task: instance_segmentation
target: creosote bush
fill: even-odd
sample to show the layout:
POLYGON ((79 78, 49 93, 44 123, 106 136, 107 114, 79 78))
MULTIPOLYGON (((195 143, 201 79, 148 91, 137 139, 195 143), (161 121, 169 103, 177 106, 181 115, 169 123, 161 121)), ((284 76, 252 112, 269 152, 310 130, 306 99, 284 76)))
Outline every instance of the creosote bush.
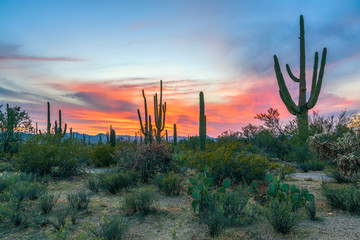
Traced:
POLYGON ((119 192, 124 190, 128 190, 131 186, 136 184, 136 182, 131 174, 119 172, 113 172, 111 173, 107 173, 102 175, 101 180, 101 184, 103 188, 107 191, 112 194, 115 194, 119 192))
POLYGON ((305 209, 307 214, 311 220, 315 220, 317 219, 316 212, 317 214, 315 201, 316 200, 312 201, 311 201, 305 204, 305 209))
POLYGON ((156 175, 154 179, 156 184, 159 188, 161 192, 168 196, 178 196, 180 193, 182 188, 181 183, 182 183, 182 179, 179 175, 174 173, 175 172, 171 172, 168 174, 160 174, 156 175))
POLYGON ((78 216, 78 215, 77 211, 73 208, 68 206, 69 205, 61 204, 58 209, 55 210, 54 213, 50 219, 49 218, 49 223, 53 226, 56 231, 59 231, 66 223, 66 221, 70 219, 72 223, 72 224, 76 224, 78 216))
POLYGON ((153 190, 151 189, 139 189, 137 190, 126 195, 125 194, 124 200, 124 204, 126 208, 130 210, 134 213, 139 213, 143 215, 145 215, 149 213, 151 209, 150 208, 152 204, 155 200, 155 194, 153 190))
POLYGON ((43 195, 42 195, 39 200, 39 207, 41 210, 43 214, 47 214, 51 213, 54 207, 55 207, 60 196, 60 194, 56 195, 47 193, 43 195))
POLYGON ((79 190, 79 191, 71 193, 67 195, 67 199, 71 207, 77 210, 83 210, 87 209, 88 205, 90 201, 90 194, 84 190, 79 190))
POLYGON ((114 215, 110 217, 106 216, 100 221, 95 225, 90 226, 89 229, 91 233, 96 239, 111 240, 119 240, 123 239, 125 234, 128 230, 129 229, 129 225, 127 221, 123 218, 122 217, 117 215, 114 215))
POLYGON ((292 207, 292 203, 289 201, 283 201, 281 202, 277 199, 272 199, 265 208, 265 213, 266 217, 272 226, 274 231, 278 233, 286 234, 290 232, 296 224, 297 222, 298 216, 296 212, 293 212, 292 207))
POLYGON ((91 176, 90 179, 89 177, 85 183, 85 186, 90 190, 95 193, 98 193, 99 192, 101 188, 101 184, 102 184, 100 176, 91 176))
POLYGON ((93 148, 91 156, 92 156, 92 163, 97 167, 107 167, 115 163, 112 156, 115 150, 115 148, 109 145, 98 145, 93 148))

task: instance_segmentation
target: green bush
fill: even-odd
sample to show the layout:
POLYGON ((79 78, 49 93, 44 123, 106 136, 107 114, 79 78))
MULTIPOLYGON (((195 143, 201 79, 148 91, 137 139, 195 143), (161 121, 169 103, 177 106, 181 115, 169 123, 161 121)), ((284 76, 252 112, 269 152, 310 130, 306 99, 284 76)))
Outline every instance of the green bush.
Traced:
POLYGON ((135 185, 136 183, 130 174, 119 172, 115 172, 117 173, 108 173, 104 174, 101 178, 101 184, 103 188, 107 191, 112 194, 115 194, 123 190, 128 190, 130 186, 135 185))
POLYGON ((246 224, 249 220, 248 214, 245 211, 245 207, 247 204, 250 198, 249 194, 247 189, 242 187, 238 187, 235 191, 226 193, 222 199, 221 200, 221 205, 224 210, 224 215, 226 218, 229 224, 237 226, 238 225, 242 225, 246 224))
POLYGON ((296 212, 293 212, 292 207, 292 203, 289 201, 283 201, 281 202, 277 199, 272 199, 268 204, 265 209, 265 215, 268 220, 272 226, 274 231, 278 233, 286 234, 290 232, 296 224, 297 222, 298 217, 296 212))
POLYGON ((1 174, 0 175, 0 193, 4 192, 12 185, 20 181, 20 179, 19 175, 14 173, 5 172, 1 174))
POLYGON ((115 150, 115 148, 109 145, 97 145, 99 146, 95 146, 92 152, 92 163, 97 167, 107 167, 115 163, 112 156, 115 150))
POLYGON ((84 170, 85 156, 83 146, 69 139, 59 138, 58 136, 50 135, 37 135, 28 139, 21 146, 21 147, 17 155, 16 162, 18 167, 21 171, 39 174, 40 176, 49 175, 57 177, 65 177, 82 174, 84 170))
POLYGON ((92 225, 89 229, 92 234, 96 239, 109 240, 119 240, 123 239, 124 235, 128 231, 129 227, 128 222, 123 218, 117 215, 114 215, 110 217, 106 216, 96 225, 92 225))
POLYGON ((125 194, 124 203, 125 207, 130 210, 134 213, 139 213, 143 215, 145 215, 149 213, 150 212, 150 208, 152 204, 155 200, 155 195, 152 189, 140 189, 138 190, 133 192, 126 195, 125 194))
POLYGON ((141 176, 141 180, 146 183, 147 183, 152 176, 159 172, 168 172, 172 167, 173 151, 172 147, 164 143, 160 143, 154 142, 150 144, 142 144, 137 147, 137 152, 136 156, 132 170, 140 172, 141 176))
POLYGON ((0 203, 0 215, 2 215, 9 219, 15 226, 26 225, 30 216, 32 213, 32 209, 29 203, 25 202, 25 196, 23 196, 23 194, 18 192, 13 190, 10 191, 5 193, 6 202, 0 203))
POLYGON ((12 164, 8 162, 0 162, 0 172, 10 172, 14 171, 14 168, 12 164))
POLYGON ((180 194, 182 187, 181 185, 182 181, 181 177, 173 172, 170 172, 170 173, 166 175, 164 174, 158 174, 154 179, 156 184, 159 188, 161 192, 168 196, 177 196, 180 194))
POLYGON ((77 210, 83 210, 87 209, 88 205, 90 201, 90 194, 87 192, 83 190, 79 190, 79 191, 71 193, 67 195, 67 199, 71 207, 77 210))
POLYGON ((316 215, 317 211, 316 213, 316 207, 315 200, 311 201, 305 204, 305 206, 306 212, 309 217, 311 220, 315 220, 317 219, 316 215))
POLYGON ((208 235, 212 238, 213 238, 220 235, 227 226, 228 224, 228 220, 225 216, 224 213, 224 209, 216 203, 215 199, 211 201, 209 201, 213 204, 208 204, 199 215, 201 223, 205 224, 205 230, 208 235))
POLYGON ((338 183, 346 183, 350 182, 351 178, 343 175, 343 174, 338 171, 336 167, 332 166, 327 166, 329 167, 326 167, 324 172, 328 177, 332 178, 338 183))
POLYGON ((333 187, 325 183, 323 183, 321 187, 322 187, 322 193, 325 197, 328 203, 331 207, 339 209, 350 212, 351 214, 360 215, 360 189, 359 189, 354 186, 349 187, 349 186, 338 188, 333 187))
POLYGON ((58 200, 60 196, 60 194, 56 195, 52 194, 45 193, 47 194, 42 195, 39 200, 39 207, 41 210, 43 214, 47 214, 51 213, 53 209, 57 203, 58 200))
POLYGON ((78 216, 78 214, 77 212, 74 208, 70 207, 67 205, 62 204, 59 208, 54 211, 54 213, 50 219, 49 218, 49 223, 54 227, 56 231, 59 231, 66 223, 66 221, 70 219, 73 224, 75 224, 77 220, 78 216))
POLYGON ((199 172, 204 171, 205 167, 209 166, 212 172, 216 173, 216 183, 220 183, 224 178, 230 178, 232 182, 237 183, 241 181, 249 184, 253 180, 260 180, 264 179, 267 172, 271 169, 271 165, 268 159, 262 155, 252 153, 251 151, 252 145, 244 145, 243 143, 236 141, 232 141, 220 145, 215 143, 210 145, 205 152, 187 152, 187 154, 182 155, 180 161, 188 167, 197 169, 199 172))
POLYGON ((98 193, 100 190, 102 182, 100 177, 98 176, 93 176, 89 178, 88 178, 85 184, 86 187, 90 190, 95 193, 98 193))

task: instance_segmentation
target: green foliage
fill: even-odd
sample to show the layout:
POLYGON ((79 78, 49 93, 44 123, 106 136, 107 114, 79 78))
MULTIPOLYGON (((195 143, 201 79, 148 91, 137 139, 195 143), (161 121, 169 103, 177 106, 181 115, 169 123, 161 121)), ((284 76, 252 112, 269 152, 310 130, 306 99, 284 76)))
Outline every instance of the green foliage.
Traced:
POLYGON ((98 193, 99 192, 102 185, 102 182, 100 177, 98 176, 91 176, 90 179, 89 177, 85 183, 85 186, 90 190, 95 193, 98 193))
POLYGON ((350 212, 351 214, 360 215, 360 189, 359 189, 354 186, 350 186, 352 187, 347 186, 342 188, 336 188, 329 185, 325 183, 323 183, 321 187, 322 187, 322 193, 325 197, 328 203, 331 207, 339 209, 350 212))
MULTIPOLYGON (((267 200, 270 201, 273 199, 277 199, 281 202, 287 202, 291 204, 293 212, 294 211, 305 206, 306 202, 314 201, 314 195, 308 192, 308 190, 303 188, 299 189, 294 185, 291 186, 287 183, 281 183, 279 175, 274 177, 270 174, 267 174, 266 177, 267 181, 270 182, 269 188, 266 191, 267 196, 267 200)), ((250 192, 255 194, 259 194, 256 182, 253 182, 249 188, 250 192)))
POLYGON ((16 106, 15 107, 11 107, 7 104, 5 111, 2 111, 2 105, 0 105, 0 154, 13 154, 18 151, 19 147, 23 140, 20 132, 28 132, 32 131, 31 120, 27 113, 23 109, 23 112, 20 107, 16 106))
POLYGON ((212 238, 213 238, 220 235, 227 226, 228 225, 228 221, 224 216, 224 211, 222 207, 216 204, 216 200, 212 200, 214 201, 209 201, 213 204, 210 204, 200 213, 199 218, 200 216, 200 220, 205 226, 205 230, 208 235, 212 238))
POLYGON ((324 172, 328 177, 332 178, 338 183, 346 183, 350 182, 351 178, 343 175, 343 174, 339 172, 339 170, 335 167, 330 165, 326 167, 324 172))
POLYGON ((126 195, 125 194, 124 200, 124 204, 126 208, 130 210, 134 213, 139 213, 143 215, 145 215, 149 213, 150 212, 150 208, 152 204, 155 200, 155 195, 152 189, 139 189, 137 190, 126 195))
POLYGON ((13 189, 8 192, 5 193, 5 196, 6 202, 0 203, 0 215, 2 215, 9 219, 15 226, 26 225, 30 216, 32 212, 32 208, 31 208, 29 203, 25 202, 25 197, 22 192, 21 194, 13 188, 13 189))
POLYGON ((0 173, 3 172, 12 172, 14 171, 14 167, 13 164, 12 164, 8 162, 0 162, 0 173))
POLYGON ((156 184, 159 188, 161 192, 168 196, 177 196, 180 194, 182 187, 181 185, 182 181, 181 177, 173 172, 171 172, 167 174, 159 174, 155 176, 155 180, 154 178, 156 184))
POLYGON ((89 229, 91 233, 96 239, 109 240, 119 240, 123 239, 126 232, 128 231, 129 227, 128 222, 123 218, 117 215, 114 215, 110 217, 106 215, 104 218, 95 225, 92 225, 89 229))
POLYGON ((49 218, 49 223, 53 226, 56 231, 59 231, 66 223, 69 219, 71 220, 72 224, 75 224, 77 220, 78 216, 78 214, 76 210, 74 208, 70 207, 67 205, 62 204, 59 208, 54 211, 54 213, 50 219, 49 218))
POLYGON ((85 157, 84 152, 86 152, 81 145, 69 139, 64 139, 54 135, 37 135, 25 141, 22 145, 17 156, 17 160, 16 160, 18 168, 22 171, 36 173, 42 176, 49 175, 60 177, 66 177, 80 174, 83 172, 84 168, 85 157))
POLYGON ((229 178, 236 183, 241 181, 248 183, 255 179, 259 180, 264 179, 266 174, 271 169, 271 165, 268 159, 262 155, 251 153, 252 145, 245 145, 242 143, 237 141, 234 141, 223 144, 213 143, 208 145, 206 152, 187 152, 186 154, 179 156, 181 157, 180 161, 186 166, 197 169, 199 171, 203 171, 207 165, 216 175, 216 182, 221 182, 222 179, 229 178))
POLYGON ((311 220, 315 220, 317 219, 316 215, 317 211, 316 210, 316 205, 315 201, 310 201, 305 204, 305 209, 307 214, 311 220))
POLYGON ((126 173, 119 172, 107 173, 101 176, 101 184, 103 188, 107 191, 112 194, 115 194, 123 190, 128 190, 130 186, 135 185, 136 183, 133 178, 132 175, 126 173))
POLYGON ((99 146, 95 146, 92 151, 92 163, 97 167, 107 167, 111 165, 112 164, 117 163, 113 160, 112 155, 116 149, 110 145, 97 145, 99 146))
POLYGON ((135 160, 133 164, 133 170, 140 172, 141 176, 141 180, 146 183, 154 175, 159 172, 168 172, 172 167, 173 151, 172 147, 164 143, 153 142, 153 143, 145 145, 146 144, 142 144, 137 147, 137 152, 135 160))
POLYGON ((39 200, 39 207, 41 210, 43 214, 47 214, 51 213, 53 209, 57 203, 58 200, 60 196, 60 194, 56 195, 47 193, 43 195, 42 195, 39 200))
POLYGON ((121 170, 126 171, 133 170, 134 166, 134 164, 137 152, 137 144, 132 142, 125 141, 121 141, 117 143, 116 149, 112 155, 113 160, 121 170))
POLYGON ((69 235, 69 230, 71 222, 71 218, 65 218, 63 225, 60 225, 60 228, 55 230, 55 232, 48 232, 46 233, 47 239, 52 240, 67 240, 69 235))
POLYGON ((79 190, 79 191, 71 193, 67 195, 67 199, 71 207, 79 211, 87 209, 88 205, 90 201, 90 194, 87 192, 83 190, 79 190))
POLYGON ((271 199, 269 203, 265 208, 265 215, 268 220, 272 226, 274 231, 278 233, 286 234, 290 232, 296 224, 297 222, 298 216, 296 212, 293 212, 292 206, 293 204, 289 201, 279 201, 279 199, 271 199))

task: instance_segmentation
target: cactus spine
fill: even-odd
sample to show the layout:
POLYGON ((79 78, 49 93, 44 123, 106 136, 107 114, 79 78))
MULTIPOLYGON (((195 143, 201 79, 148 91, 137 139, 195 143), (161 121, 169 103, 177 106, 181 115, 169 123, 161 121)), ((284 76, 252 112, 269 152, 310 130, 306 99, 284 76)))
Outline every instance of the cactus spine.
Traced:
POLYGON ((177 131, 176 124, 174 124, 174 128, 173 132, 174 130, 173 137, 173 141, 175 147, 177 144, 177 131))
POLYGON ((154 98, 154 107, 155 125, 156 129, 154 129, 155 131, 156 138, 157 142, 161 143, 161 133, 164 129, 165 125, 165 119, 166 107, 166 103, 165 101, 163 105, 162 102, 162 79, 160 82, 160 102, 158 105, 158 100, 157 93, 155 93, 154 98))
POLYGON ((116 136, 115 131, 112 127, 111 125, 110 128, 110 145, 113 147, 115 147, 116 143, 116 136))
POLYGON ((203 92, 200 92, 200 108, 199 127, 199 131, 200 149, 201 151, 205 151, 206 147, 206 120, 205 109, 204 96, 203 92))
POLYGON ((295 104, 289 92, 284 80, 278 60, 276 55, 274 55, 274 67, 279 87, 280 96, 285 105, 289 112, 297 117, 297 121, 299 133, 299 137, 301 141, 305 142, 307 140, 309 133, 308 110, 312 109, 315 105, 318 99, 320 93, 324 72, 326 60, 327 49, 325 48, 323 49, 319 73, 318 75, 318 58, 319 60, 318 52, 315 53, 313 71, 311 91, 310 97, 308 101, 306 99, 306 82, 305 73, 306 69, 305 56, 305 41, 304 20, 301 14, 300 19, 300 77, 298 78, 293 74, 288 64, 286 66, 287 71, 291 79, 295 82, 299 82, 299 100, 298 105, 295 104))

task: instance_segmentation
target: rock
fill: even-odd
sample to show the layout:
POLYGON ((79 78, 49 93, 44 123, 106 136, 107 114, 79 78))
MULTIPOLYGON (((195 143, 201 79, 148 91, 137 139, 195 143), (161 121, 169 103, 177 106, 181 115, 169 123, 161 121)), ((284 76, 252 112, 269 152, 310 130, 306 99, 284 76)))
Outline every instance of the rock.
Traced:
POLYGON ((327 216, 333 216, 335 215, 331 212, 327 214, 329 215, 327 216))
POLYGON ((304 181, 313 181, 312 177, 306 177, 305 176, 304 181))

